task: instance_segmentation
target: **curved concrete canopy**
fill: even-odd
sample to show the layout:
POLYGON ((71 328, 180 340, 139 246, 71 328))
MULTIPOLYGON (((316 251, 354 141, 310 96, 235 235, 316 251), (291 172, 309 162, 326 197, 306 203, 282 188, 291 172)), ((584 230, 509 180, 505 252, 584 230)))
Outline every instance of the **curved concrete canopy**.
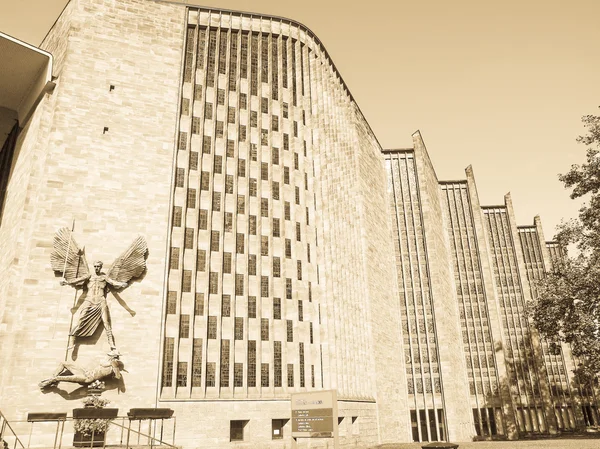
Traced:
POLYGON ((0 148, 17 120, 20 126, 24 126, 44 94, 54 86, 52 82, 52 55, 40 49, 0 32, 0 89, 0 148))

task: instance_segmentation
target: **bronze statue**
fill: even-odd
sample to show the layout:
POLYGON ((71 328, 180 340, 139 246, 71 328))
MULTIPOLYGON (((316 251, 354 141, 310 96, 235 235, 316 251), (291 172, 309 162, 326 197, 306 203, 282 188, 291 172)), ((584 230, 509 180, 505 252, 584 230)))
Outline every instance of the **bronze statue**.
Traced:
MULTIPOLYGON (((53 270, 62 274, 63 278, 60 285, 70 285, 76 288, 83 288, 87 290, 81 305, 78 323, 70 333, 69 349, 73 348, 77 337, 87 337, 93 335, 101 322, 103 323, 111 350, 116 350, 110 319, 110 314, 106 299, 108 289, 123 289, 127 287, 127 282, 140 276, 146 268, 145 258, 147 251, 147 245, 144 237, 137 237, 127 250, 115 261, 106 274, 101 271, 103 263, 99 261, 94 262, 94 273, 90 273, 84 252, 78 247, 69 228, 60 228, 54 239, 54 248, 51 255, 51 263, 53 270)), ((78 306, 71 309, 74 314, 78 306)), ((128 309, 131 314, 135 314, 132 310, 128 309)))
POLYGON ((61 362, 51 378, 46 379, 39 383, 39 387, 42 389, 56 385, 61 382, 67 382, 76 383, 84 385, 88 385, 98 380, 104 379, 110 376, 114 376, 117 380, 121 378, 121 370, 124 370, 123 363, 119 360, 120 354, 115 350, 111 350, 106 360, 102 361, 99 365, 92 369, 87 369, 80 367, 74 363, 61 362))

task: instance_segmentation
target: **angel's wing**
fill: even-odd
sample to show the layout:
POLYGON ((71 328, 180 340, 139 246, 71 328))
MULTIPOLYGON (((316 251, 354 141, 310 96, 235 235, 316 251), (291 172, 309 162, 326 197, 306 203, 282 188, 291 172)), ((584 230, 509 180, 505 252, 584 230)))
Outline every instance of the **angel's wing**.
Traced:
POLYGON ((128 282, 130 279, 139 277, 144 271, 146 267, 145 257, 148 250, 146 240, 139 235, 130 246, 111 266, 107 273, 108 278, 121 282, 128 282))
POLYGON ((58 230, 54 238, 53 247, 51 254, 51 266, 53 270, 62 274, 65 279, 69 282, 81 277, 89 275, 89 270, 84 253, 77 244, 72 235, 72 231, 65 227, 58 230))

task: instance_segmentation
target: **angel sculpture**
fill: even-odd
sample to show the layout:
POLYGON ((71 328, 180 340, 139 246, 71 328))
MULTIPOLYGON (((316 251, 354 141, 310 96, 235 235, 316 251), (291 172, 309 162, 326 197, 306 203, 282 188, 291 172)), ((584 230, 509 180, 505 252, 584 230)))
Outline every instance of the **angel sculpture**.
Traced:
MULTIPOLYGON (((54 239, 53 250, 51 254, 51 265, 53 270, 62 274, 63 278, 60 285, 70 285, 74 287, 87 289, 87 294, 80 307, 80 313, 78 323, 70 333, 69 349, 73 349, 77 337, 88 337, 94 334, 101 322, 103 323, 111 350, 116 351, 116 347, 111 325, 109 311, 106 299, 108 288, 121 290, 127 287, 130 280, 139 277, 146 269, 145 257, 147 252, 147 244, 143 237, 137 237, 127 250, 118 258, 108 270, 106 274, 102 272, 103 263, 99 261, 94 262, 94 273, 90 273, 83 249, 79 248, 68 228, 62 228, 57 231, 54 239)), ((76 312, 77 306, 71 312, 76 312)))

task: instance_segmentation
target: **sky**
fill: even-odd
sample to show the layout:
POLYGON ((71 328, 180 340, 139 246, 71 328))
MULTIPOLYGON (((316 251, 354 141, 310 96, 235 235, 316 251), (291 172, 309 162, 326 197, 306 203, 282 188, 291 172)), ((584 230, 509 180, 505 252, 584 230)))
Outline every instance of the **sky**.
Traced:
MULTIPOLYGON (((304 0, 295 2, 276 0, 206 0, 202 1, 188 0, 190 4, 283 16, 303 23, 317 35, 328 51, 383 148, 404 148, 412 146, 412 133, 420 130, 440 180, 465 179, 464 168, 473 165, 481 205, 502 205, 504 194, 511 192, 518 225, 532 224, 534 215, 541 215, 546 240, 551 239, 561 219, 575 217, 580 203, 569 198, 569 193, 558 180, 558 174, 567 172, 572 164, 585 162, 585 146, 576 142, 577 136, 586 133, 580 116, 600 113, 600 25, 600 0, 452 0, 372 0, 367 2, 350 0, 304 0)), ((64 0, 0 0, 0 31, 38 46, 68 1, 64 0)))

